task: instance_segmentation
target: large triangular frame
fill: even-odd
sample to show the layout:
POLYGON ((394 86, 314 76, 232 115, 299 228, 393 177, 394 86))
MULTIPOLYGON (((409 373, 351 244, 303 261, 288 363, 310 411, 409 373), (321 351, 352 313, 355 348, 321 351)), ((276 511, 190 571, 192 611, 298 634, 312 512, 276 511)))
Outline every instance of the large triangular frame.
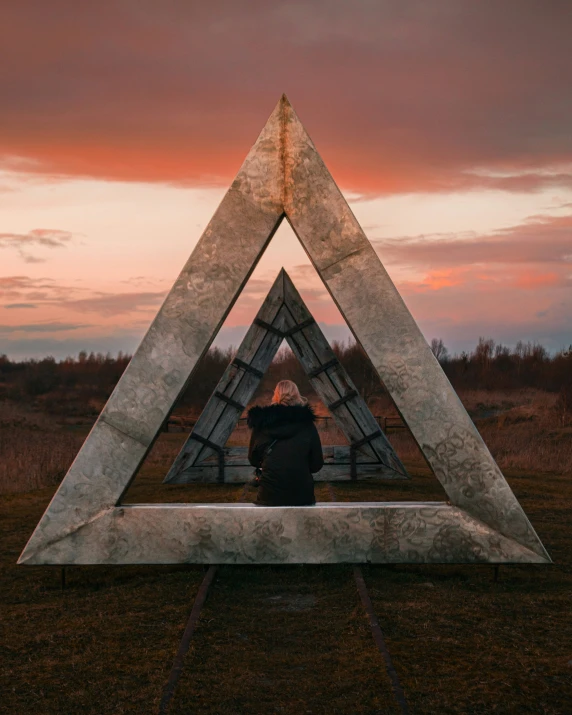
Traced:
POLYGON ((241 483, 252 479, 252 468, 249 464, 246 447, 226 447, 227 442, 284 339, 298 359, 317 395, 328 408, 336 424, 348 441, 348 445, 323 446, 325 466, 313 477, 317 481, 328 481, 363 478, 407 479, 406 470, 324 335, 285 270, 282 268, 231 362, 227 367, 165 478, 164 483, 180 484, 200 482, 241 483))
POLYGON ((18 561, 23 564, 173 563, 490 562, 547 563, 551 560, 499 469, 286 97, 282 97, 258 138, 49 505, 18 561), (409 503, 324 504, 314 507, 257 507, 249 505, 118 505, 195 367, 209 347, 283 218, 286 217, 355 337, 369 357, 427 461, 448 495, 449 503, 409 503))

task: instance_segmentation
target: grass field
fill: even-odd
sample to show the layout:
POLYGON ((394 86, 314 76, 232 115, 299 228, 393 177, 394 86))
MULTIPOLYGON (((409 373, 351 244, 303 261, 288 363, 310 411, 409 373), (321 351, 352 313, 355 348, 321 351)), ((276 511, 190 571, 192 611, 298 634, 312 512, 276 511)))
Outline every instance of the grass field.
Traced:
MULTIPOLYGON (((528 388, 513 390, 464 390, 459 396, 502 470, 522 470, 532 473, 548 472, 572 476, 572 416, 559 411, 557 394, 528 388)), ((0 399, 0 494, 29 491, 58 484, 69 467, 93 423, 84 420, 72 425, 73 418, 62 423, 42 412, 0 399)), ((167 472, 185 438, 183 433, 162 433, 146 461, 146 465, 167 472)), ((421 466, 424 462, 414 441, 408 432, 397 432, 389 436, 397 452, 404 462, 421 466)), ((321 439, 324 444, 345 444, 345 437, 331 424, 326 430, 321 422, 321 439)), ((397 415, 389 397, 370 405, 376 415, 393 416, 397 415)), ((244 426, 235 430, 228 444, 248 444, 248 429, 244 426)), ((319 414, 324 415, 328 412, 320 402, 313 405, 319 414)))
MULTIPOLYGON (((369 566, 362 570, 412 713, 572 713, 572 554, 570 546, 571 477, 510 471, 506 476, 555 562, 551 566, 502 566, 498 583, 494 583, 492 566, 369 566)), ((17 567, 14 563, 52 495, 53 488, 0 496, 1 564, 1 712, 47 714, 155 713, 196 592, 206 570, 201 567, 68 567, 66 590, 61 590, 59 568, 17 567)), ((171 707, 171 713, 324 713, 398 713, 382 658, 376 648, 348 566, 242 567, 221 567, 204 610, 171 707)), ((231 501, 240 498, 240 486, 161 486, 163 470, 158 453, 146 465, 127 494, 125 501, 231 501)), ((338 500, 441 499, 441 487, 416 461, 408 465, 414 479, 407 483, 347 483, 334 486, 338 500)), ((318 500, 329 499, 325 485, 317 487, 318 500)))

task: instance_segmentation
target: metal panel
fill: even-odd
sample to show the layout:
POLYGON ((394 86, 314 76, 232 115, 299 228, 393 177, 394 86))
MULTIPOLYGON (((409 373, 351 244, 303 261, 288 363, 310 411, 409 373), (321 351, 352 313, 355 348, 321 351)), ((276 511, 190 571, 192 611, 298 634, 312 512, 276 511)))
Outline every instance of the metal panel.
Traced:
POLYGON ((444 488, 451 502, 507 537, 511 538, 545 557, 547 553, 455 392, 374 250, 328 171, 301 123, 289 103, 284 106, 284 128, 286 148, 284 205, 288 220, 356 338, 368 355, 425 457, 444 488))

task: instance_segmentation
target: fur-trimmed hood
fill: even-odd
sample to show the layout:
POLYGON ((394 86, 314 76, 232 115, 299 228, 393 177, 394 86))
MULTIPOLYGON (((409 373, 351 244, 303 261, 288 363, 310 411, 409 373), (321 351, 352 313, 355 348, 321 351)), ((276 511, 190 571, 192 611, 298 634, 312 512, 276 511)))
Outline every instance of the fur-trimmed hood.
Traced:
POLYGON ((273 404, 266 406, 254 406, 249 410, 247 420, 248 426, 252 429, 261 431, 277 437, 287 436, 289 433, 294 434, 304 427, 314 422, 316 418, 315 414, 310 404, 289 406, 278 404, 273 404))

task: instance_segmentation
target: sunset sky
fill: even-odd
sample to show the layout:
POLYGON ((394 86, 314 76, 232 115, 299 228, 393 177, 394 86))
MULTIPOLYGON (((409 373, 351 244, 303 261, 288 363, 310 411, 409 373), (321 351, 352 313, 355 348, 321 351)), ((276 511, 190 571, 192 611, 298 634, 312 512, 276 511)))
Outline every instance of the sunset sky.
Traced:
MULTIPOLYGON (((569 0, 309 0, 305 2, 156 0, 75 1, 9 0, 0 6, 0 352, 14 358, 74 355, 80 350, 133 352, 281 94, 285 92, 428 340, 441 336, 452 352, 472 347, 481 334, 512 346, 518 339, 539 341, 552 351, 572 344, 572 4, 569 0)), ((222 330, 217 344, 238 344, 281 266, 285 266, 330 339, 348 336, 342 320, 289 227, 283 223, 222 330)))

